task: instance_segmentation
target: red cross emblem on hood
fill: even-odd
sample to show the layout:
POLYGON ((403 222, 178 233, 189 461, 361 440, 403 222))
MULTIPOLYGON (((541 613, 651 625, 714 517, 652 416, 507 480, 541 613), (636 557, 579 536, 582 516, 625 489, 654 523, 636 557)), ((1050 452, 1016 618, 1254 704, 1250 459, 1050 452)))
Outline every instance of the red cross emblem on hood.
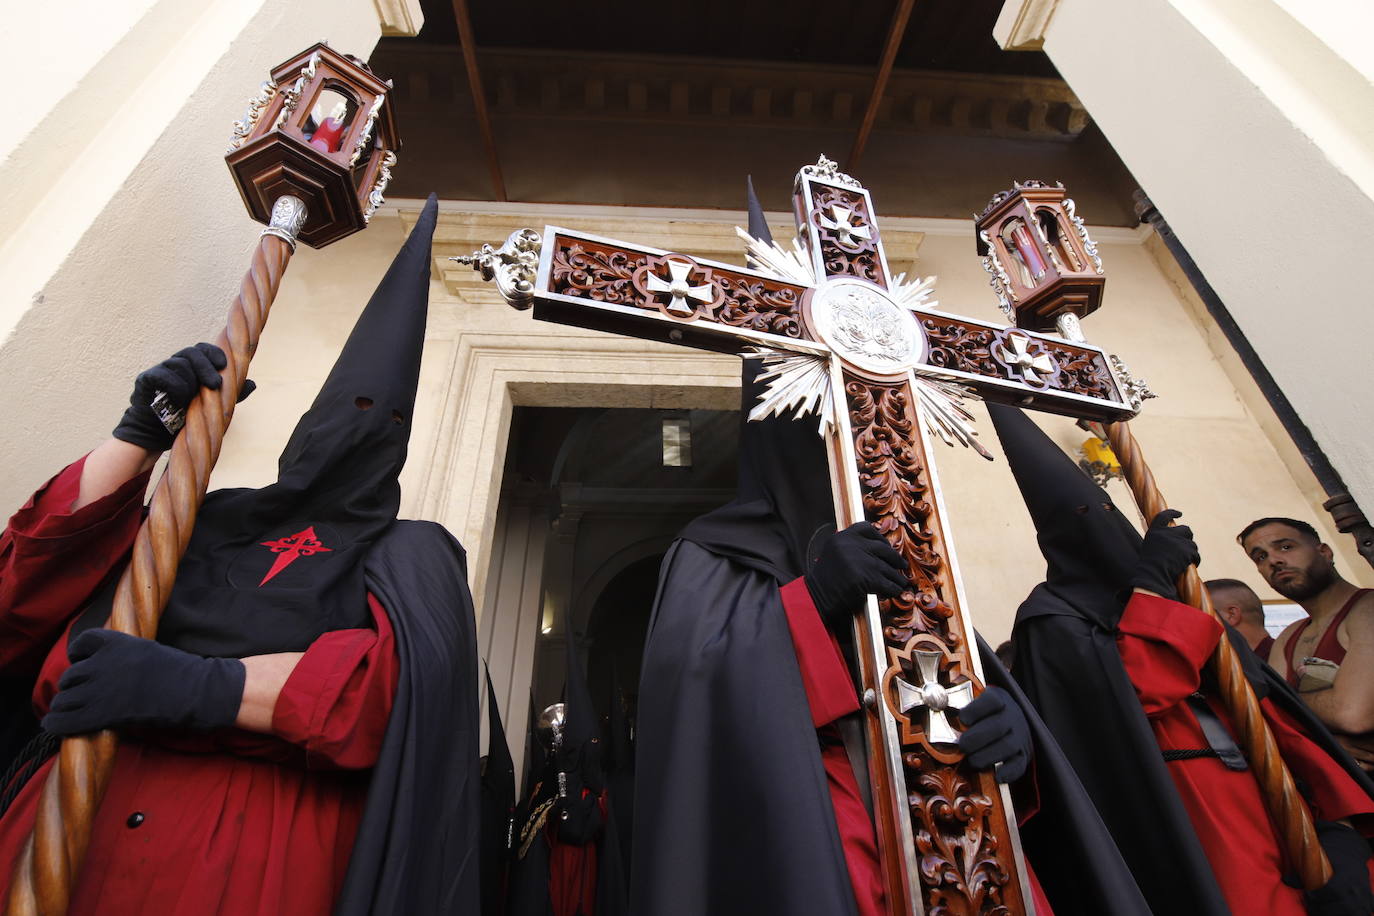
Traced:
POLYGON ((292 535, 273 541, 261 542, 261 546, 265 546, 278 555, 272 566, 259 584, 260 588, 298 558, 311 556, 323 552, 329 552, 333 549, 324 546, 317 536, 314 527, 310 526, 292 535))

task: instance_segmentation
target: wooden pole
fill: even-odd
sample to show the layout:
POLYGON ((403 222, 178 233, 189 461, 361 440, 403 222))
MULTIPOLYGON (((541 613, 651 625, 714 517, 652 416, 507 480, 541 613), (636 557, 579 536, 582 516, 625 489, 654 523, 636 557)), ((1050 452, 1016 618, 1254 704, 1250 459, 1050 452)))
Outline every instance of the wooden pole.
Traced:
MULTIPOLYGON (((1319 842, 1313 821, 1281 756, 1231 641, 1223 635, 1212 658, 1222 700, 1237 728, 1242 747, 1260 785, 1271 818, 1280 833, 1289 864, 1296 870, 1304 888, 1313 891, 1330 881, 1332 869, 1319 842)), ((1106 424, 1109 441, 1137 502, 1148 521, 1168 508, 1127 422, 1106 424)), ((1190 565, 1177 582, 1181 600, 1220 620, 1195 567, 1190 565)))
POLYGON ((485 151, 490 177, 492 181, 496 200, 504 202, 508 199, 476 54, 475 34, 471 22, 467 0, 453 0, 453 6, 465 68, 474 107, 475 115, 485 151))
POLYGON ((914 4, 914 0, 899 0, 890 25, 885 45, 868 103, 845 166, 851 172, 855 172, 864 151, 878 112, 914 4))
MULTIPOLYGON (((228 358, 219 390, 203 389, 187 409, 185 426, 174 442, 166 471, 155 489, 147 516, 134 541, 130 562, 117 585, 108 628, 148 639, 155 638, 158 621, 170 595, 179 562, 188 543, 251 360, 294 247, 295 237, 307 217, 304 203, 288 196, 277 199, 270 227, 264 231, 217 342, 228 358)), ((90 839, 93 820, 111 771, 118 742, 114 731, 65 738, 43 788, 34 827, 11 876, 6 916, 60 916, 65 912, 90 839)))

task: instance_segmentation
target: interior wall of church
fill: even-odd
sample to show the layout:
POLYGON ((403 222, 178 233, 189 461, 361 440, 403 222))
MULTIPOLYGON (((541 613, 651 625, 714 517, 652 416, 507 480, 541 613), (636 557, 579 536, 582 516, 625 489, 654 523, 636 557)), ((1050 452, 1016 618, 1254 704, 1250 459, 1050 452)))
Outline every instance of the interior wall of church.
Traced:
MULTIPOLYGON (((441 521, 465 544, 484 643, 507 721, 522 729, 542 606, 548 518, 499 502, 512 411, 516 405, 737 409, 738 359, 534 321, 531 314, 510 309, 474 272, 445 260, 524 226, 550 222, 724 261, 743 261, 734 226, 743 222, 742 212, 445 202, 436 234, 430 322, 408 466, 402 478, 405 514, 441 521)), ((1266 598, 1274 597, 1232 539, 1252 517, 1274 514, 1311 519, 1336 550, 1341 569, 1357 581, 1369 582, 1366 565, 1326 521, 1310 479, 1302 479, 1282 458, 1272 421, 1260 422, 1264 401, 1243 390, 1249 378, 1228 373, 1213 335, 1149 244, 1150 229, 1092 228, 1110 278, 1103 308, 1083 323, 1089 340, 1119 354, 1159 395, 1132 424, 1169 503, 1183 510, 1201 545, 1204 577, 1240 577, 1266 598)), ((395 201, 379 212, 370 229, 325 251, 305 254, 287 274, 270 330, 253 365, 260 391, 242 405, 212 484, 260 486, 273 478, 275 457, 320 383, 354 321, 418 213, 419 201, 395 201)), ((965 449, 935 445, 935 459, 970 610, 980 630, 993 642, 1007 638, 1017 605, 1044 573, 1032 527, 981 406, 973 405, 992 463, 965 449)), ((992 321, 1002 320, 974 249, 971 223, 955 220, 891 219, 880 222, 896 269, 937 275, 936 296, 944 310, 992 321)), ((1088 436, 1068 419, 1042 416, 1042 426, 1071 454, 1088 436)), ((790 214, 769 214, 776 238, 790 234, 790 214)), ((1108 487, 1123 509, 1132 501, 1122 482, 1108 487)))
POLYGON ((0 137, 0 219, 7 231, 0 245, 0 390, 5 391, 5 436, 0 439, 0 502, 14 508, 47 477, 107 436, 125 407, 135 374, 179 348, 215 336, 224 319, 261 228, 248 217, 223 158, 231 127, 272 67, 326 36, 339 49, 366 57, 383 33, 383 18, 417 2, 410 0, 106 0, 33 6, 21 40, 11 41, 2 64, 12 96, 0 137))
POLYGON ((1368 346, 1374 327, 1364 267, 1367 229, 1374 221, 1374 52, 1365 38, 1371 23, 1369 5, 1327 2, 1182 0, 1008 0, 1008 8, 1053 8, 1042 46, 1199 265, 1364 510, 1374 510, 1374 405, 1368 397, 1368 346))

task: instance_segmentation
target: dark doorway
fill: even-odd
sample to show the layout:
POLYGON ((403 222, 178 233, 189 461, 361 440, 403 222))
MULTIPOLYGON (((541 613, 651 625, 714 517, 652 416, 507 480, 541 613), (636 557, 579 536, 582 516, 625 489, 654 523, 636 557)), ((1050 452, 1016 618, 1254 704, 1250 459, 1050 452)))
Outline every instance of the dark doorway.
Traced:
POLYGON ((675 536, 690 520, 734 498, 739 418, 735 411, 634 408, 515 408, 502 492, 502 512, 512 518, 518 506, 527 522, 524 536, 507 540, 506 550, 524 551, 519 572, 503 574, 501 599, 489 601, 483 630, 517 627, 515 665, 493 660, 493 676, 509 685, 508 733, 512 749, 520 748, 531 717, 563 696, 569 628, 575 633, 599 715, 608 716, 615 684, 633 721, 641 658, 662 559, 675 536))
POLYGON ((631 721, 635 719, 642 656, 663 555, 657 554, 631 563, 612 579, 595 601, 586 629, 584 643, 587 647, 589 687, 603 717, 607 716, 618 692, 631 721))

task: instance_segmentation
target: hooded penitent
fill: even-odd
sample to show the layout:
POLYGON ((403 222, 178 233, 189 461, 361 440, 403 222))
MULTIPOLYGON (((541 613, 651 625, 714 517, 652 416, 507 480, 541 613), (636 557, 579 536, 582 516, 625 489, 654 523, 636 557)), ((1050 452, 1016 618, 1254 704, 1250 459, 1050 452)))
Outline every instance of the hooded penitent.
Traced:
MULTIPOLYGON (((404 245, 367 304, 312 406, 300 419, 278 461, 278 481, 260 489, 222 489, 206 496, 159 628, 159 641, 203 656, 238 657, 270 652, 301 651, 326 631, 370 625, 370 615, 364 598, 363 561, 374 542, 395 522, 400 503, 399 475, 407 456, 427 315, 431 240, 437 215, 437 199, 431 197, 404 245)), ((97 600, 90 616, 107 617, 112 585, 97 600)))
POLYGON ((1123 607, 1123 587, 1129 579, 1140 550, 1141 536, 1119 511, 1105 491, 1092 481, 1019 409, 989 403, 988 409, 1011 469, 1036 527, 1038 543, 1047 564, 1045 585, 1053 593, 1074 604, 1101 626, 1113 626, 1123 607))
MULTIPOLYGON (((1225 914, 1230 911, 1121 658, 1116 641, 1141 540, 1112 507, 1106 493, 1096 486, 1018 409, 989 405, 990 413, 1034 523, 1047 561, 1047 577, 1019 607, 1013 634, 1015 674, 1081 778, 1155 913, 1225 914)), ((1258 698, 1266 699, 1265 718, 1281 714, 1291 731, 1294 723, 1369 795, 1374 787, 1295 693, 1232 631, 1229 635, 1258 698)), ((1227 802, 1220 797, 1209 800, 1201 816, 1218 817, 1227 802)), ((1202 693, 1216 691, 1209 674, 1203 672, 1202 693)))
POLYGON ((626 880, 613 811, 614 799, 608 798, 603 735, 588 686, 581 651, 569 614, 564 620, 567 635, 563 722, 538 774, 539 780, 525 806, 527 816, 521 831, 522 856, 514 867, 509 911, 516 916, 542 916, 547 913, 569 913, 575 916, 622 916, 626 911, 626 880), (591 910, 582 904, 592 900, 591 910))
MULTIPOLYGON (((428 307, 431 241, 438 212, 433 195, 360 317, 326 381, 280 457, 277 482, 260 489, 217 490, 205 499, 158 633, 158 640, 206 656, 238 656, 303 650, 330 630, 374 626, 368 599, 375 599, 390 624, 398 671, 384 738, 377 760, 358 785, 366 787, 366 802, 333 912, 338 916, 478 911, 478 828, 480 819, 476 633, 464 551, 448 532, 432 522, 396 520, 400 497, 398 477, 406 458, 428 307)), ((110 588, 97 596, 74 629, 100 625, 109 614, 110 588)))
POLYGON ((1120 660, 1114 633, 1129 591, 1129 577, 1140 551, 1141 537, 1119 513, 1104 490, 1096 485, 1021 410, 989 403, 988 409, 1035 527, 1047 564, 1046 581, 1035 588, 1018 610, 1013 636, 1015 676, 1073 765, 1155 913, 1225 913, 1229 910, 1159 752, 1159 747, 1120 660))
MULTIPOLYGON (((813 419, 794 423, 790 415, 754 423, 741 421, 738 498, 688 525, 665 557, 642 666, 636 733, 636 779, 630 909, 634 913, 733 914, 813 912, 840 915, 855 912, 855 901, 829 795, 826 776, 779 589, 804 571, 806 543, 817 526, 833 523, 824 451, 813 419)), ((744 361, 743 414, 758 396, 758 361, 744 361)))
MULTIPOLYGON (((723 914, 769 912, 853 913, 855 902, 818 744, 779 588, 804 573, 816 530, 830 530, 834 520, 826 453, 814 419, 788 413, 741 426, 738 498, 688 525, 665 559, 641 677, 636 738, 637 779, 630 908, 637 913, 723 914)), ((1028 849, 1043 884, 1066 914, 1146 913, 1140 897, 1078 782, 1036 716, 1024 704, 1037 750, 1035 770, 1046 840, 1028 849)), ((745 360, 741 412, 747 414, 761 390, 757 360, 745 360)), ((990 652, 983 653, 988 682, 1007 687, 1021 700, 990 652)))
POLYGON ((603 819, 600 808, 600 798, 605 788, 601 729, 587 684, 581 653, 569 613, 566 619, 567 635, 566 643, 565 718, 561 739, 553 751, 554 762, 565 797, 558 805, 560 809, 556 829, 560 841, 579 846, 593 842, 602 833, 603 819))
MULTIPOLYGON (((638 704, 631 907, 635 913, 729 914, 782 913, 853 914, 856 903, 814 723, 780 589, 806 572, 820 532, 833 530, 835 521, 827 454, 814 416, 798 417, 792 410, 751 423, 746 418, 763 390, 758 361, 744 360, 737 499, 687 525, 665 558, 643 662, 638 704)), ((1064 899, 1084 901, 1065 913, 1144 913, 1138 894, 1062 756, 1052 753, 1036 757, 1043 807, 1053 811, 1051 831, 1061 834, 1046 851, 1063 863, 1073 893, 1064 899)), ((750 183, 748 232, 757 239, 772 241, 750 183)), ((1030 711, 1036 746, 1051 750, 1053 743, 1030 711)), ((837 720, 841 736, 851 721, 862 730, 861 712, 837 720)), ((867 770, 861 747, 850 759, 857 776, 867 770)))

